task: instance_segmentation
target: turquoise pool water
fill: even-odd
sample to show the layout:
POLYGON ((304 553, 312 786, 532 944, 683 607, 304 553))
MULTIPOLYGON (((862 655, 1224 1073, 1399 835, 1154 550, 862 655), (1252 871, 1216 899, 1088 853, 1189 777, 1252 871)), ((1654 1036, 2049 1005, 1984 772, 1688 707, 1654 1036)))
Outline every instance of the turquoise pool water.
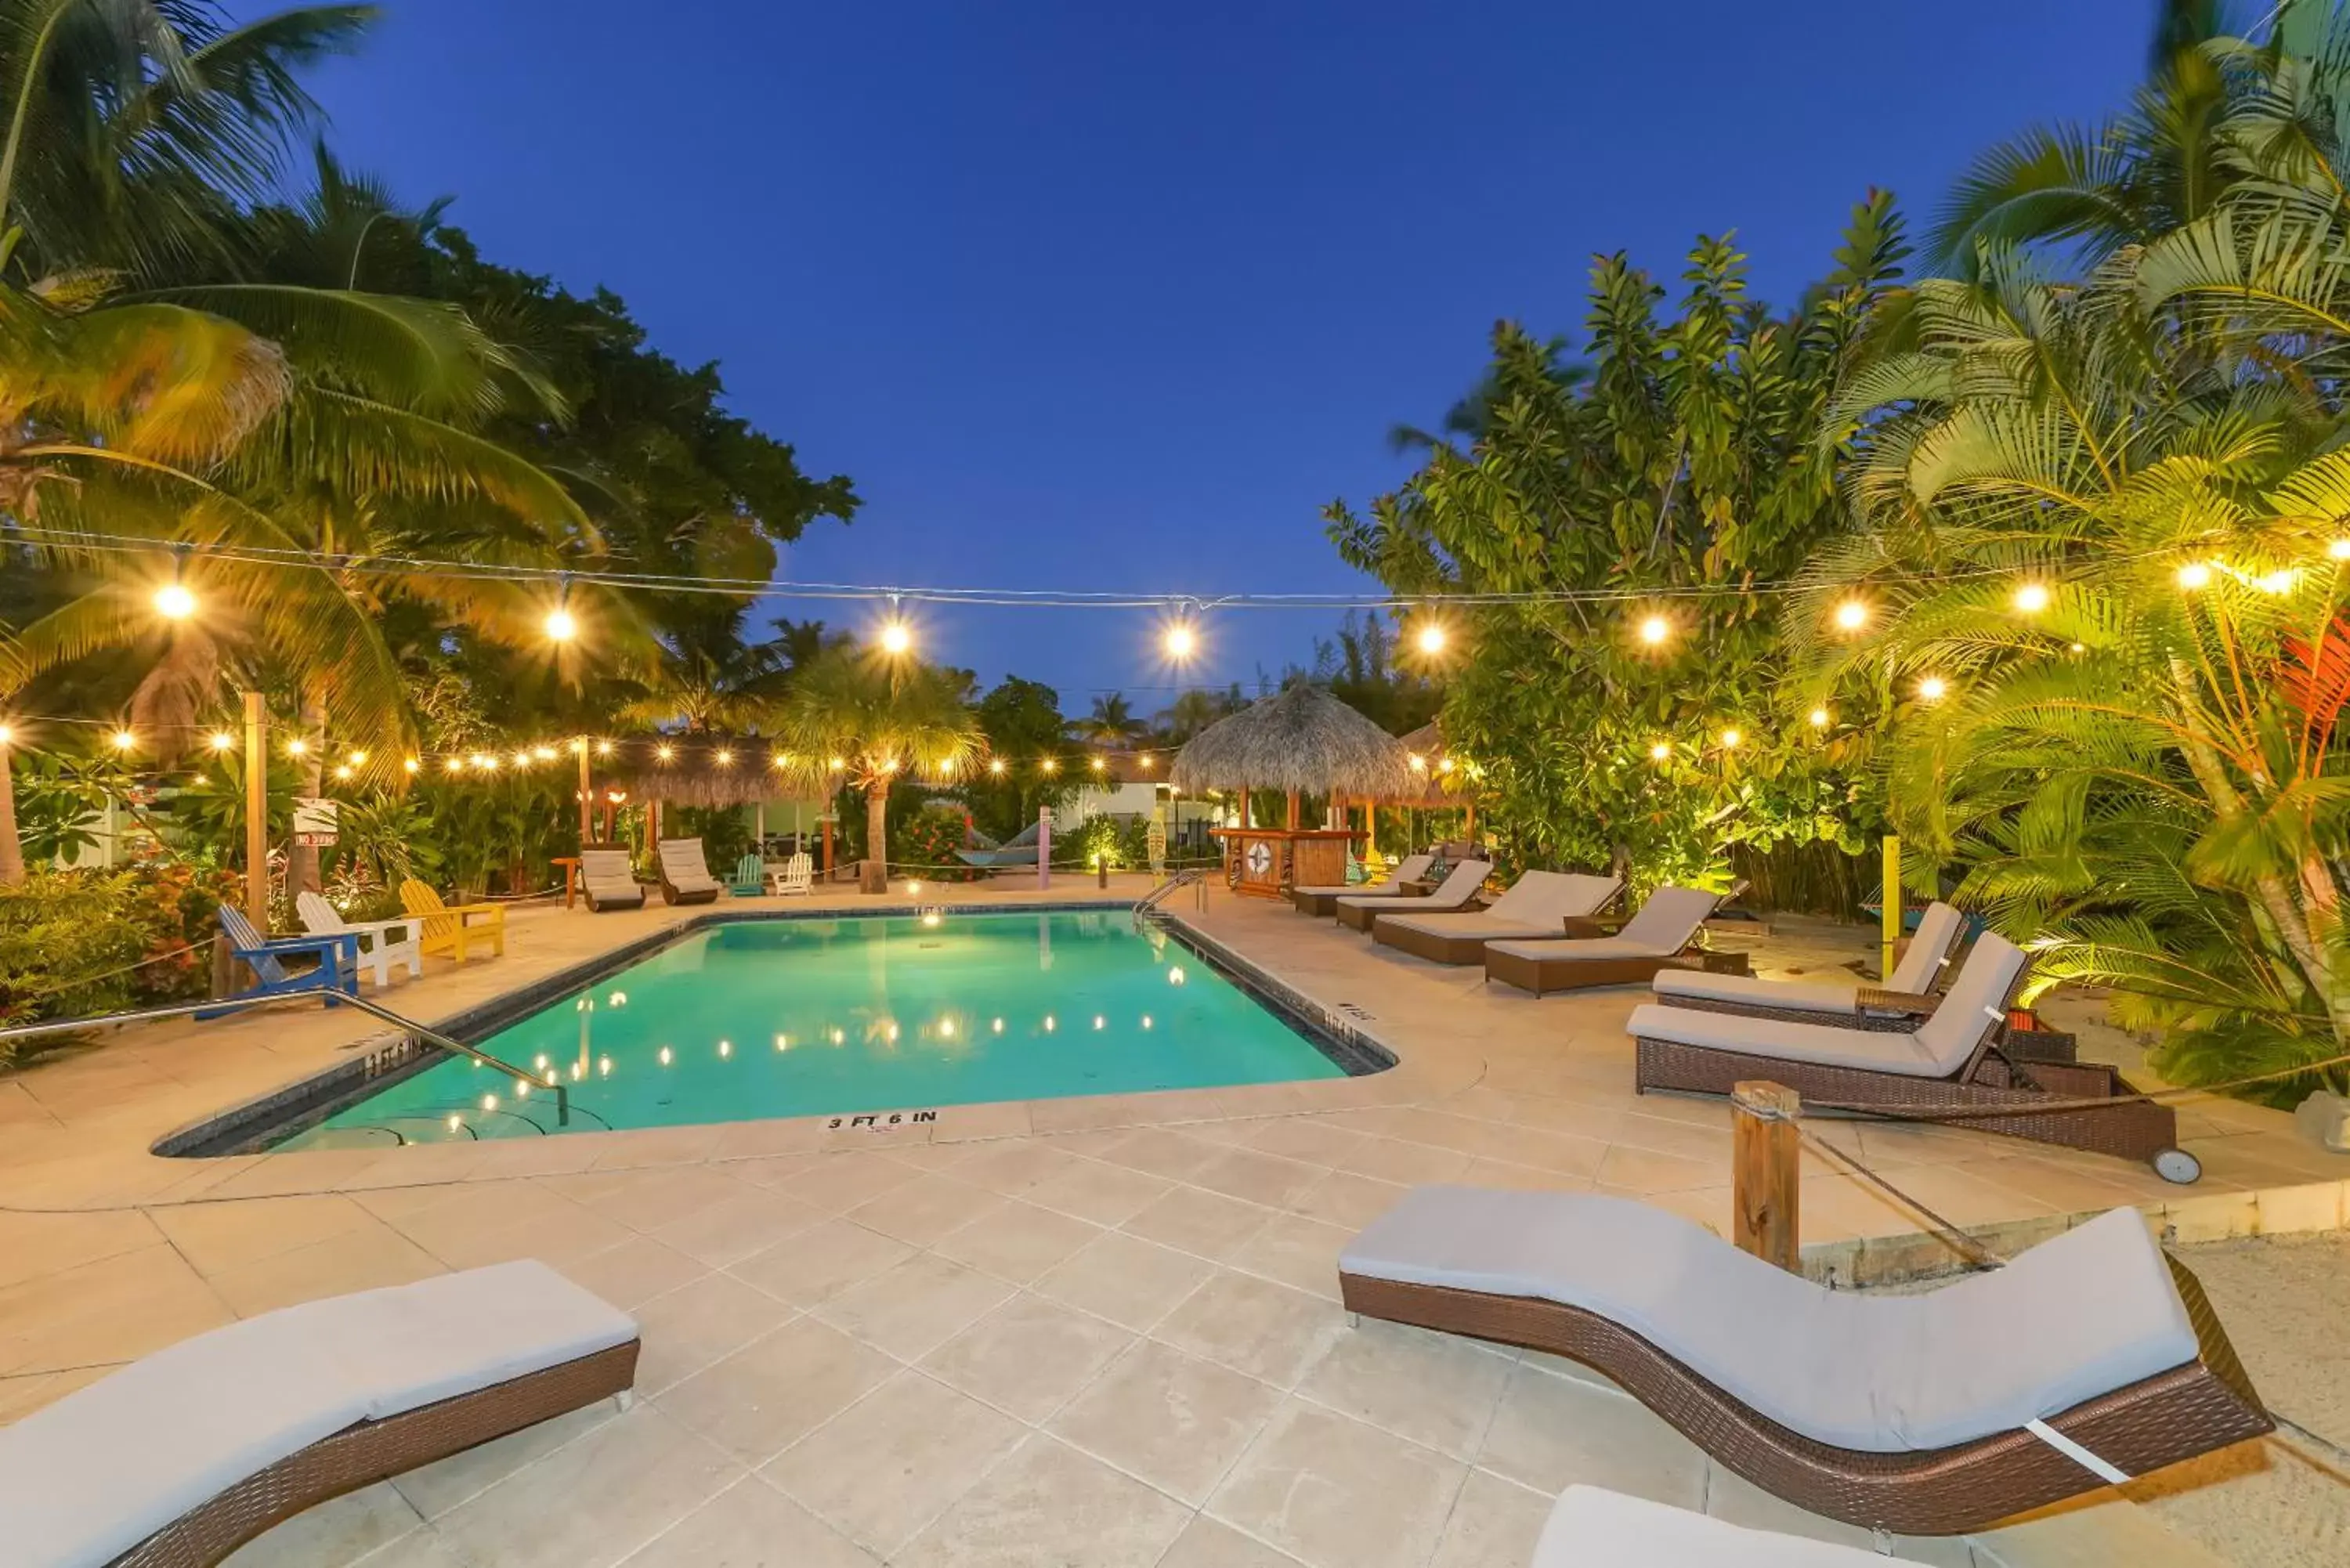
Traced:
POLYGON ((515 1079, 455 1056, 398 1082, 276 1146, 297 1148, 701 1124, 759 1118, 918 1111, 952 1105, 1344 1076, 1337 1062, 1162 931, 1136 932, 1125 910, 754 921, 712 925, 476 1044, 506 1062, 559 1075, 570 1087, 572 1126, 559 1129, 552 1096, 542 1090, 517 1096, 515 1079))

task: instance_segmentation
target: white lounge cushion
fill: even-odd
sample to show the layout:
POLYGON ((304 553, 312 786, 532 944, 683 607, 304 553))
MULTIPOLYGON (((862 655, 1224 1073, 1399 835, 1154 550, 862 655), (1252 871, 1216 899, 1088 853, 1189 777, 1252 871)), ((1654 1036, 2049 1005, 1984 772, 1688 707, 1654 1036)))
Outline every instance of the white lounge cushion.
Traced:
POLYGON ((588 895, 598 903, 644 902, 645 888, 635 879, 631 857, 625 849, 583 850, 580 858, 581 881, 588 895))
POLYGON ((1563 929, 1563 919, 1543 922, 1503 915, 1495 909, 1472 912, 1441 912, 1426 916, 1405 913, 1382 913, 1378 921, 1381 929, 1399 928, 1439 937, 1477 937, 1529 940, 1563 929))
POLYGON ((525 1261, 285 1308, 198 1335, 149 1355, 0 1430, 0 1559, 16 1568, 97 1568, 235 1483, 344 1428, 538 1371, 636 1338, 634 1321, 539 1262, 525 1261))
POLYGON ((1964 919, 1953 907, 1937 900, 1924 911, 1905 951, 1887 980, 1885 989, 1918 994, 1930 993, 1962 931, 1964 919))
POLYGON ((1565 918, 1593 915, 1614 898, 1623 884, 1617 878, 1587 875, 1527 871, 1496 898, 1485 912, 1501 919, 1547 929, 1559 928, 1565 918))
POLYGON ((1513 956, 1534 960, 1668 958, 1681 952, 1720 901, 1720 896, 1694 889, 1661 886, 1654 890, 1617 935, 1609 938, 1564 938, 1538 940, 1496 942, 1492 947, 1513 956))
POLYGON ((1556 1501, 1536 1545, 1530 1568, 1885 1568, 1888 1560, 1872 1552, 1741 1526, 1695 1512, 1595 1487, 1569 1486, 1556 1501))
MULTIPOLYGON (((1432 911, 1461 908, 1474 896, 1492 871, 1490 862, 1464 861, 1454 866, 1441 885, 1416 906, 1432 911)), ((1336 900, 1341 905, 1363 905, 1383 906, 1388 900, 1374 891, 1369 894, 1357 893, 1336 900)))
POLYGON ((1858 986, 1850 983, 1773 981, 1755 977, 1690 970, 1660 971, 1654 981, 1654 991, 1659 997, 1682 996, 1690 999, 1818 1012, 1826 1023, 1835 1015, 1850 1015, 1856 1012, 1858 986))
POLYGON ((708 871, 702 841, 699 837, 660 840, 657 847, 663 875, 671 886, 681 890, 700 890, 720 886, 708 871))
POLYGON ((1790 1061, 1932 1078, 1948 1077, 1964 1060, 1946 1064, 1911 1032, 1866 1030, 1854 1026, 1756 1018, 1648 1002, 1635 1009, 1626 1027, 1636 1037, 1790 1061))
POLYGON ((2162 1255, 2136 1210, 2118 1209, 2025 1252, 2006 1267, 1912 1296, 1829 1291, 1737 1250, 1698 1225, 1645 1203, 1596 1195, 1419 1187, 1367 1228, 1340 1254, 1342 1272, 1555 1303, 1592 1312, 1638 1334, 1752 1408, 1817 1441, 1864 1451, 1910 1452, 1956 1445, 2024 1425, 2196 1358, 2198 1344, 2162 1255))
POLYGON ((1537 961, 1672 957, 1681 950, 1679 946, 1664 949, 1620 935, 1604 938, 1521 940, 1498 940, 1489 944, 1489 950, 1537 961))

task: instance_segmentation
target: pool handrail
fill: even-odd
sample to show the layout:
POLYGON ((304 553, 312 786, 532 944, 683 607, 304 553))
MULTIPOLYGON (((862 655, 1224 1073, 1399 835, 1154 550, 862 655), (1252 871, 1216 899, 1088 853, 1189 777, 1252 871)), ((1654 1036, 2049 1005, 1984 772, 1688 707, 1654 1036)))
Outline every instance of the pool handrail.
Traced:
MULTIPOLYGON (((0 1045, 29 1038, 203 1014, 213 1016, 276 1002, 309 1000, 307 996, 266 995, 215 999, 0 1028, 0 1045)), ((353 1006, 439 1047, 453 1051, 556 1096, 558 1127, 570 1125, 570 1106, 567 1087, 557 1075, 538 1074, 520 1067, 399 1013, 367 997, 338 992, 335 1004, 353 1006)))

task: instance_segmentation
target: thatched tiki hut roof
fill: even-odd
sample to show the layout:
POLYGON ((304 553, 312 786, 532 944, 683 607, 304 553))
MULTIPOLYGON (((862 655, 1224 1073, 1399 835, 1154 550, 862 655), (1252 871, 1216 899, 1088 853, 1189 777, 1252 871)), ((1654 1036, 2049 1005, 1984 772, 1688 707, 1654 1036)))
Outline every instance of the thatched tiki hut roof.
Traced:
POLYGON ((1319 688, 1303 682, 1208 727, 1181 749, 1170 775, 1171 784, 1185 791, 1246 788, 1304 794, 1336 793, 1357 799, 1383 799, 1413 792, 1415 784, 1403 745, 1368 719, 1319 688))

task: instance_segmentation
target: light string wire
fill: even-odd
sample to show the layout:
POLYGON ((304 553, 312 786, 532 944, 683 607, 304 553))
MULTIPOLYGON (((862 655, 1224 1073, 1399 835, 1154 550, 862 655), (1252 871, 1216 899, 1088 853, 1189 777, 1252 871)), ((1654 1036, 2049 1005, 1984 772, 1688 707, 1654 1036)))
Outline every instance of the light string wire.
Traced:
MULTIPOLYGON (((1104 608, 1168 608, 1194 612, 1227 609, 1380 609, 1543 604, 1619 604, 1720 597, 1751 597, 1819 591, 1840 586, 1809 578, 1772 579, 1756 582, 1511 591, 1436 589, 1411 593, 1203 593, 965 587, 917 587, 618 571, 575 566, 534 566, 390 555, 324 555, 293 548, 168 542, 143 536, 52 529, 20 523, 0 536, 54 550, 167 556, 288 569, 554 585, 579 584, 760 598, 795 598, 1012 607, 1104 608)), ((2017 566, 1986 566, 1932 572, 1904 572, 1906 582, 1953 583, 2014 576, 2017 566)), ((2099 564, 2106 566, 2178 553, 2165 547, 2102 556, 2099 564)))

